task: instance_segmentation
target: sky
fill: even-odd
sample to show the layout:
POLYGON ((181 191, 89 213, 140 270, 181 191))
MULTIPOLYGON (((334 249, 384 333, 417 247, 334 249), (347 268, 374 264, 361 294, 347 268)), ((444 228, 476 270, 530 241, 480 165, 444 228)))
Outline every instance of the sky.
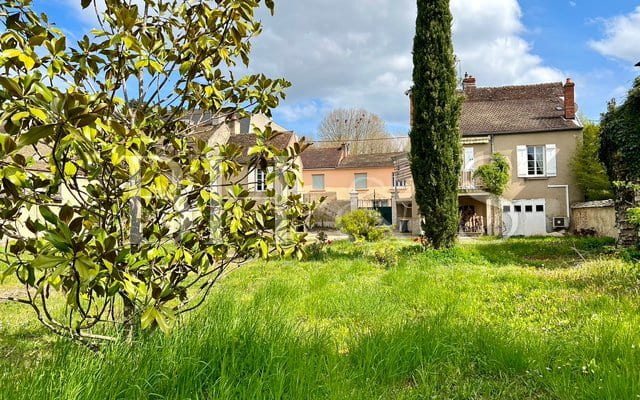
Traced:
MULTIPOLYGON (((274 112, 274 120, 285 127, 307 137, 315 137, 320 119, 333 108, 362 108, 381 116, 392 134, 406 135, 409 129, 409 106, 405 91, 411 86, 413 37, 415 29, 416 0, 276 0, 276 13, 273 17, 263 9, 258 15, 265 25, 263 34, 255 39, 249 72, 263 72, 272 77, 283 77, 292 82, 285 101, 274 112)), ((622 100, 640 69, 633 67, 640 59, 640 1, 562 0, 452 0, 454 50, 460 62, 457 68, 460 74, 469 73, 477 78, 478 86, 495 86, 564 81, 568 76, 576 82, 576 95, 580 113, 589 119, 598 120, 611 98, 622 100)), ((35 0, 36 8, 49 14, 51 20, 72 36, 80 36, 92 27, 94 19, 79 7, 80 0, 35 0)))

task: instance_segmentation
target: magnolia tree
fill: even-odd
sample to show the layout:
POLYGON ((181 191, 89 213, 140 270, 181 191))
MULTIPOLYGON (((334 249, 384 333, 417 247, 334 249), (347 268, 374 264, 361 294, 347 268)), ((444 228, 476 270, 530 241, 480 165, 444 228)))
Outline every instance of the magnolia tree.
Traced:
POLYGON ((269 145, 273 131, 258 132, 256 145, 246 150, 232 145, 211 146, 206 143, 206 130, 250 112, 267 112, 278 105, 288 81, 255 75, 234 79, 237 61, 249 65, 250 39, 260 33, 262 25, 253 18, 257 7, 266 6, 273 12, 273 1, 247 0, 81 0, 82 8, 97 15, 96 29, 73 44, 43 15, 33 11, 30 0, 0 0, 0 18, 4 28, 0 37, 0 127, 0 174, 2 186, 0 193, 0 273, 5 277, 14 274, 26 289, 23 297, 12 299, 32 306, 39 320, 51 330, 95 348, 104 341, 155 326, 166 332, 176 317, 200 305, 224 272, 258 256, 301 256, 304 235, 297 232, 314 205, 305 205, 293 189, 301 176, 296 161, 304 145, 282 150, 269 145), (267 200, 259 203, 251 199, 245 183, 253 168, 268 169, 267 183, 273 185, 267 200), (193 115, 208 116, 209 127, 198 124, 193 115))

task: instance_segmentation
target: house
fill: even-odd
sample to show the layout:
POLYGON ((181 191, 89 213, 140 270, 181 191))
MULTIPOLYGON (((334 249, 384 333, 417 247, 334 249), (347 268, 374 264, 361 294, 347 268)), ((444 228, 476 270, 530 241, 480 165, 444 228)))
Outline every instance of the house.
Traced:
MULTIPOLYGON (((260 200, 266 198, 266 191, 271 188, 267 183, 267 174, 272 166, 267 166, 267 169, 256 168, 252 168, 243 172, 244 179, 238 183, 246 185, 251 193, 252 198, 260 200)), ((227 144, 231 144, 242 148, 243 154, 238 161, 242 164, 247 164, 251 158, 247 154, 248 149, 256 145, 257 137, 254 133, 237 133, 228 137, 227 144)), ((287 131, 285 132, 281 131, 277 133, 270 139, 266 143, 281 150, 291 147, 300 140, 295 133, 287 131)), ((298 193, 301 189, 301 186, 298 182, 293 190, 298 193)), ((299 156, 296 162, 302 170, 302 164, 299 156)))
POLYGON ((379 210, 388 223, 392 223, 392 193, 399 192, 406 198, 410 198, 411 194, 406 185, 406 181, 395 178, 395 158, 405 153, 395 152, 372 154, 350 154, 348 145, 325 148, 312 146, 304 151, 301 156, 302 160, 304 185, 302 190, 307 200, 317 200, 321 198, 326 198, 322 207, 325 211, 327 222, 331 224, 331 219, 355 208, 367 208, 379 210))
MULTIPOLYGON (((464 101, 461 118, 461 127, 463 162, 459 192, 460 230, 462 234, 544 235, 559 229, 569 228, 571 210, 569 205, 583 200, 583 196, 571 171, 570 160, 582 135, 582 126, 576 117, 575 84, 569 79, 564 83, 551 83, 532 85, 481 88, 476 86, 476 78, 467 75, 463 82, 464 101), (473 178, 476 167, 489 162, 492 153, 499 153, 505 156, 511 164, 511 178, 506 192, 497 201, 473 178)), ((397 209, 394 224, 414 233, 420 233, 420 218, 415 200, 394 199, 393 207, 397 209), (401 216, 408 209, 412 211, 409 215, 401 216)), ((406 155, 396 159, 396 175, 412 186, 411 173, 406 155)))

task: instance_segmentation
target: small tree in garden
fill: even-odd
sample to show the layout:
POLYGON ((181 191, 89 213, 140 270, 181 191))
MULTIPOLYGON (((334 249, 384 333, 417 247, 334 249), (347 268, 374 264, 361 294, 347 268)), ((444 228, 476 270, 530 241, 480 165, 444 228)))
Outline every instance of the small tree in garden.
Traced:
POLYGON ((600 141, 600 126, 590 122, 584 124, 583 133, 583 141, 578 146, 571 160, 571 167, 578 184, 585 194, 587 201, 604 200, 613 198, 612 185, 604 166, 599 157, 600 141))
POLYGON ((623 105, 617 107, 614 102, 610 103, 608 111, 603 115, 601 125, 601 140, 600 157, 606 168, 608 176, 614 183, 616 217, 619 230, 619 244, 625 246, 638 245, 640 241, 638 234, 638 228, 629 217, 631 209, 638 207, 638 194, 637 186, 640 182, 640 78, 637 78, 623 105))
POLYGON ((494 153, 491 158, 491 162, 480 166, 474 173, 474 178, 479 180, 484 189, 491 194, 493 206, 491 208, 492 221, 495 221, 501 219, 497 214, 495 209, 500 210, 498 206, 500 197, 502 196, 508 185, 510 177, 510 166, 506 157, 499 153, 494 153))
POLYGON ((414 68, 413 73, 414 86, 412 90, 413 112, 413 126, 410 134, 411 146, 410 160, 415 189, 415 197, 423 219, 422 228, 428 241, 435 249, 453 246, 456 238, 459 224, 458 209, 458 187, 460 170, 462 165, 459 124, 460 111, 462 98, 457 91, 457 81, 451 35, 452 18, 448 0, 417 0, 418 12, 413 53, 414 68))
MULTIPOLYGON (((301 196, 288 193, 300 176, 295 161, 303 146, 283 150, 267 145, 273 131, 259 132, 257 143, 245 153, 231 144, 213 148, 201 139, 204 127, 193 123, 192 109, 216 122, 244 116, 248 112, 266 112, 277 105, 289 83, 259 74, 236 79, 230 70, 239 60, 248 65, 251 38, 260 33, 261 25, 253 19, 260 0, 146 0, 142 3, 122 0, 80 1, 85 10, 105 10, 98 15, 99 27, 73 44, 42 15, 32 11, 30 0, 0 0, 0 18, 4 28, 0 38, 0 125, 5 127, 0 136, 0 241, 5 247, 0 266, 2 276, 14 274, 26 288, 26 297, 17 300, 32 307, 40 321, 52 331, 95 348, 102 341, 115 339, 101 326, 114 323, 133 335, 138 327, 168 330, 175 317, 199 306, 225 271, 257 256, 301 256, 304 235, 295 232, 312 207, 301 202, 301 196), (279 185, 278 196, 270 189, 271 200, 258 205, 240 183, 250 168, 271 166, 266 183, 279 185), (54 296, 65 298, 64 310, 55 313, 49 304, 54 296)), ((273 11, 273 1, 265 0, 266 5, 273 11)))
POLYGON ((336 220, 336 226, 343 232, 349 235, 356 241, 376 241, 381 239, 389 233, 389 229, 383 225, 383 220, 381 215, 378 211, 372 210, 360 209, 344 215, 336 220))

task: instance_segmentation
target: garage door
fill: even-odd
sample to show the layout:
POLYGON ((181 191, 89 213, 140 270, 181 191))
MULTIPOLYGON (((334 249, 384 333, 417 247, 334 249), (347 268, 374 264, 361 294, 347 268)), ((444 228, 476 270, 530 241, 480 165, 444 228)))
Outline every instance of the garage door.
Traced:
POLYGON ((503 234, 506 236, 526 236, 547 235, 546 224, 546 203, 545 199, 532 199, 528 200, 502 201, 503 213, 503 234))

